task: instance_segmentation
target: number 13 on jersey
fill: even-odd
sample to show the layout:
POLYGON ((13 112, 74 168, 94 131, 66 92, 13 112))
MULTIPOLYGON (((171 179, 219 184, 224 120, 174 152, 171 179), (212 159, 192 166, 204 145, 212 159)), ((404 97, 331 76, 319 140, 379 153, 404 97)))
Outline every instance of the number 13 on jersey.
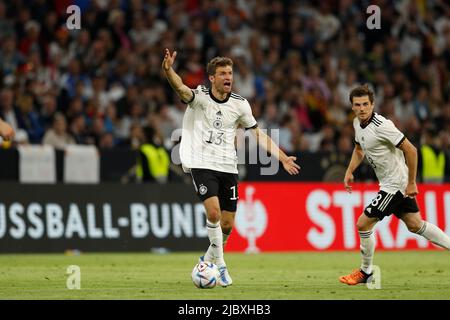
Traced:
POLYGON ((207 143, 211 144, 213 143, 217 145, 221 145, 223 141, 224 132, 214 132, 213 130, 209 130, 208 133, 208 138, 206 141, 207 143))

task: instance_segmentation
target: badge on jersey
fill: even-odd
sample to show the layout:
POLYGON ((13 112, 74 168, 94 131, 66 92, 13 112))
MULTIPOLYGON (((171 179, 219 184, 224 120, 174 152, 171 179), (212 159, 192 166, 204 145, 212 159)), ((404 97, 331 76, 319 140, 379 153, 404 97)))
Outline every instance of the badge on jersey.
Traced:
POLYGON ((219 110, 216 114, 216 118, 214 122, 213 123, 214 128, 217 129, 217 130, 222 128, 223 124, 222 120, 222 116, 223 116, 221 111, 219 110))

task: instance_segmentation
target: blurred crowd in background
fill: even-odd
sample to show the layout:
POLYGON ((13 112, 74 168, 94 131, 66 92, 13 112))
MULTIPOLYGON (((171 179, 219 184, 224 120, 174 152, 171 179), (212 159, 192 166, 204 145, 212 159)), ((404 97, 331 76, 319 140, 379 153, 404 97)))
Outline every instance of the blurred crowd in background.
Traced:
POLYGON ((228 1, 196 0, 177 1, 173 0, 79 0, 10 0, 0 2, 0 115, 18 131, 14 143, 49 144, 61 149, 68 144, 93 144, 101 148, 125 147, 137 149, 144 141, 162 145, 169 150, 173 145, 172 132, 182 126, 182 118, 186 107, 174 94, 161 71, 164 48, 178 51, 175 69, 190 88, 209 83, 204 69, 208 61, 218 55, 231 57, 234 62, 234 91, 247 99, 261 128, 277 129, 280 146, 288 153, 326 151, 349 153, 353 150, 352 111, 348 96, 351 89, 359 83, 368 83, 375 92, 375 110, 395 123, 419 150, 426 143, 437 153, 444 154, 448 166, 450 158, 450 4, 445 0, 353 1, 347 0, 307 1, 232 0, 228 1), (81 9, 81 30, 68 30, 66 7, 76 3, 81 9), (367 29, 367 6, 377 4, 381 10, 381 29, 367 29))

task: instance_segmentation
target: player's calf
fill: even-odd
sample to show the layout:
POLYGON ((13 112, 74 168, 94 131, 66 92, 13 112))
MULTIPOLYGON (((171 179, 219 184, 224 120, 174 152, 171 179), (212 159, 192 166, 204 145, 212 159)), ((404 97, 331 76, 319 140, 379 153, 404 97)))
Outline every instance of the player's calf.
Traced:
POLYGON ((450 250, 450 237, 443 231, 435 225, 426 221, 422 220, 419 211, 414 213, 410 213, 404 214, 401 218, 406 225, 409 231, 418 234, 422 236, 433 243, 445 249, 450 250))

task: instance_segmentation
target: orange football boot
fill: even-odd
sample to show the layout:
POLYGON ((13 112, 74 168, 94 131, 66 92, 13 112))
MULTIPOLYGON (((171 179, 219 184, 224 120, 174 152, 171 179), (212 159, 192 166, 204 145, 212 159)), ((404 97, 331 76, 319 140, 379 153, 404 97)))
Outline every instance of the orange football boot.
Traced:
POLYGON ((340 282, 350 285, 356 285, 362 283, 367 283, 372 274, 367 274, 361 270, 359 269, 354 269, 352 273, 348 275, 342 276, 339 279, 340 282))

